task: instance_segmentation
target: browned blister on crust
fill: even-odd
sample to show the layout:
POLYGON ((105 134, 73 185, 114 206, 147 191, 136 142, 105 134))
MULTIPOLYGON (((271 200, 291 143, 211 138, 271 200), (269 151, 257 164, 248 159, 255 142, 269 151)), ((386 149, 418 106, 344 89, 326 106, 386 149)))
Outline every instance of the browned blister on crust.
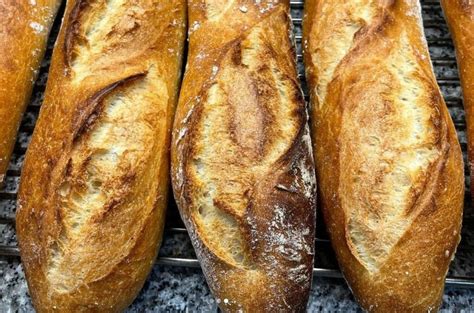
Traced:
POLYGON ((38 312, 116 312, 124 310, 132 301, 142 286, 153 264, 162 235, 169 180, 169 148, 172 123, 177 98, 185 33, 185 2, 157 0, 109 1, 82 0, 68 1, 63 23, 53 56, 45 99, 25 161, 19 195, 19 210, 17 216, 17 229, 22 257, 33 302, 38 312))
POLYGON ((367 311, 380 312, 418 312, 435 311, 440 305, 446 274, 460 238, 464 189, 464 179, 462 155, 454 127, 434 76, 422 27, 420 3, 413 0, 378 1, 374 0, 342 1, 308 0, 306 4, 304 23, 304 57, 312 104, 312 131, 315 148, 316 169, 324 218, 342 271, 361 306, 367 311))
POLYGON ((210 287, 220 306, 225 312, 305 312, 312 277, 316 184, 306 109, 296 72, 295 53, 292 44, 288 1, 207 1, 188 1, 190 37, 188 62, 174 125, 172 149, 172 179, 176 199, 210 287))
POLYGON ((463 94, 463 101, 467 126, 468 154, 471 184, 471 199, 473 198, 474 182, 474 113, 474 2, 471 0, 442 0, 441 2, 444 12, 456 50, 457 59, 463 94))
POLYGON ((30 98, 34 82, 37 76, 46 47, 48 36, 61 0, 0 0, 0 132, 1 136, 0 145, 0 184, 3 182, 14 147, 21 119, 30 98))

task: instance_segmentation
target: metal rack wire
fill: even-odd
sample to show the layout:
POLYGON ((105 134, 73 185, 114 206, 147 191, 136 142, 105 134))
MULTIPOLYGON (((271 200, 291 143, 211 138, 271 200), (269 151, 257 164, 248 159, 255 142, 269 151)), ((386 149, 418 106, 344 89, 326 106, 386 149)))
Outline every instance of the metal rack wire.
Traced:
MULTIPOLYGON (((460 93, 460 84, 454 56, 452 43, 438 1, 422 1, 425 29, 434 67, 437 74, 438 82, 444 94, 459 136, 465 159, 466 146, 464 113, 460 93)), ((35 86, 31 103, 28 107, 22 123, 12 159, 7 175, 5 185, 0 191, 0 226, 14 228, 14 216, 19 178, 24 155, 41 105, 53 42, 59 28, 60 18, 58 18, 51 37, 48 51, 39 75, 39 80, 35 86)), ((320 213, 317 220, 316 250, 316 258, 313 273, 315 277, 342 278, 322 221, 320 213)), ((474 230, 474 211, 471 205, 469 190, 468 170, 466 169, 466 199, 463 238, 458 249, 457 258, 474 259, 474 233, 470 233, 469 229, 474 230)), ((305 92, 306 84, 304 80, 301 50, 301 35, 303 0, 291 0, 291 5, 295 34, 299 72, 305 92)), ((446 281, 446 286, 474 288, 474 268, 466 269, 460 268, 455 259, 451 270, 446 281)), ((186 230, 180 219, 173 201, 171 199, 165 232, 165 237, 175 234, 186 234, 186 230)), ((199 268, 199 262, 194 258, 185 258, 173 256, 159 256, 157 263, 163 265, 199 268)), ((9 240, 0 241, 0 257, 8 259, 19 258, 19 253, 14 236, 9 240)))

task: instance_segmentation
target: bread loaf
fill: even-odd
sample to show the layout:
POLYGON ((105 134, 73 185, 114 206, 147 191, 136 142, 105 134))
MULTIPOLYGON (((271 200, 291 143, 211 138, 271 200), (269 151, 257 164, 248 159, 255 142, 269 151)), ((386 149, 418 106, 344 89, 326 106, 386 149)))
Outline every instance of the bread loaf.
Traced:
POLYGON ((467 0, 442 0, 441 2, 456 49, 457 59, 463 92, 463 97, 465 113, 467 124, 468 154, 471 184, 471 199, 474 195, 474 104, 474 2, 467 0))
POLYGON ((15 143, 17 133, 23 113, 29 100, 34 82, 36 78, 45 49, 49 32, 60 4, 62 0, 38 0, 34 1, 24 0, 0 0, 0 132, 1 136, 0 145, 0 184, 3 181, 15 143))
POLYGON ((169 180, 169 148, 172 123, 177 98, 185 31, 185 4, 183 0, 127 1, 69 0, 58 40, 55 48, 44 102, 25 161, 19 195, 19 210, 17 216, 17 230, 22 259, 34 305, 38 312, 117 312, 123 310, 131 303, 143 284, 153 264, 162 235, 169 180))
POLYGON ((416 0, 359 1, 327 0, 306 0, 304 23, 304 56, 312 103, 312 129, 315 151, 316 168, 323 214, 342 271, 360 305, 369 312, 420 312, 435 311, 440 305, 446 274, 460 238, 464 188, 463 164, 461 152, 454 127, 434 76, 422 26, 420 3, 416 0))
POLYGON ((226 312, 301 312, 305 310, 311 284, 314 247, 315 199, 315 178, 306 109, 296 72, 295 53, 290 37, 289 1, 253 1, 189 0, 188 7, 190 36, 188 62, 174 125, 172 148, 172 180, 176 199, 209 285, 222 310, 226 312))

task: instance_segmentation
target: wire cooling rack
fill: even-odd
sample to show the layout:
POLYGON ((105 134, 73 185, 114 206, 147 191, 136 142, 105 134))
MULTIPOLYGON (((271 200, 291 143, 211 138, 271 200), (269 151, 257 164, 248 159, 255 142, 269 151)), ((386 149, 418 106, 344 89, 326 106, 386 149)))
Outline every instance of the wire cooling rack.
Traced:
MULTIPOLYGON (((49 47, 33 91, 32 99, 23 119, 12 159, 7 174, 5 184, 0 191, 0 257, 7 261, 16 262, 19 255, 14 228, 15 214, 18 185, 24 157, 39 111, 43 96, 53 44, 59 30, 61 15, 56 20, 49 42, 49 47)), ((425 30, 436 75, 457 130, 466 162, 466 128, 461 95, 461 91, 452 42, 438 1, 422 1, 425 30)), ((466 193, 464 219, 462 239, 446 280, 446 285, 453 287, 474 288, 474 211, 471 205, 469 189, 469 172, 466 167, 466 193)), ((315 277, 342 278, 322 220, 322 215, 318 214, 317 222, 316 245, 316 255, 313 273, 315 277)), ((298 70, 305 94, 307 90, 302 62, 301 43, 303 7, 303 0, 291 0, 291 9, 297 46, 298 70)), ((187 240, 187 233, 177 211, 176 205, 170 196, 164 239, 177 238, 172 240, 187 240)), ((168 253, 163 248, 157 260, 157 264, 180 267, 192 267, 199 268, 199 264, 194 255, 184 257, 178 254, 168 253)))

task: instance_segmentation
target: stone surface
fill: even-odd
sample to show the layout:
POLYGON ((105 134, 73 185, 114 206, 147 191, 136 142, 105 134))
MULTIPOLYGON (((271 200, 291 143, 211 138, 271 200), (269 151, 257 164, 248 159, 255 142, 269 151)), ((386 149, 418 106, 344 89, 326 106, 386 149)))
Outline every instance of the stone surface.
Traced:
MULTIPOLYGON (((210 293, 200 269, 181 268, 155 265, 152 272, 141 293, 127 311, 129 313, 154 312, 217 312, 217 306, 214 299, 210 293)), ((17 260, 8 260, 0 259, 0 313, 16 312, 24 313, 33 311, 21 265, 17 260)), ((308 307, 308 312, 361 312, 344 282, 339 280, 316 278, 313 282, 313 286, 308 307)), ((472 312, 474 308, 474 290, 447 288, 441 312, 472 312)))

